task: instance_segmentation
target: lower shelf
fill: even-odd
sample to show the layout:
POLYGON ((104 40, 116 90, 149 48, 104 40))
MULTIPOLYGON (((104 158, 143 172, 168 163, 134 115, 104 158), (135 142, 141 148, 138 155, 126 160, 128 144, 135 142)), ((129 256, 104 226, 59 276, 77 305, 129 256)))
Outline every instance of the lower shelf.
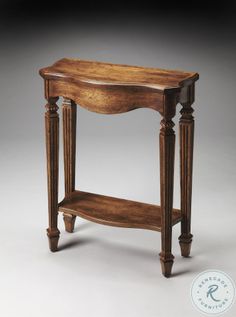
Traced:
MULTIPOLYGON (((88 220, 102 224, 121 227, 149 229, 150 230, 161 231, 161 211, 160 206, 111 197, 97 194, 80 191, 74 191, 70 196, 65 198, 59 205, 59 211, 82 217, 88 220)), ((181 221, 181 212, 177 209, 173 209, 172 214, 172 226, 181 221)))

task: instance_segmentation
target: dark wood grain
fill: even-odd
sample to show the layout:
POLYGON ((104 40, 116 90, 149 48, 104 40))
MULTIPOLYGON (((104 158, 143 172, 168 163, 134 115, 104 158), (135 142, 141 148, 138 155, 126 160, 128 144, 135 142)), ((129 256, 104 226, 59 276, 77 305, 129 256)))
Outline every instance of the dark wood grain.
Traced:
POLYGON ((58 98, 49 98, 46 107, 45 119, 46 141, 47 164, 48 186, 48 202, 49 222, 49 226, 47 230, 47 234, 49 239, 49 246, 51 251, 53 252, 57 251, 57 248, 60 232, 57 227, 58 209, 58 162, 59 140, 59 117, 57 112, 58 108, 56 102, 58 98))
POLYGON ((181 198, 181 210, 182 214, 181 229, 181 234, 179 240, 181 251, 182 256, 187 257, 190 255, 191 246, 193 234, 192 236, 191 231, 191 211, 192 189, 192 179, 193 157, 194 130, 194 118, 192 114, 194 110, 191 106, 194 101, 194 84, 185 90, 185 94, 182 94, 180 101, 181 105, 182 105, 180 123, 179 121, 180 135, 180 176, 181 198))
MULTIPOLYGON (((71 194, 75 189, 75 179, 76 149, 76 116, 77 108, 76 104, 72 100, 64 98, 62 106, 63 116, 63 133, 64 155, 64 167, 65 189, 65 197, 71 194)), ((76 216, 71 215, 65 213, 63 219, 64 219, 65 227, 66 231, 71 233, 74 229, 75 221, 76 216)))
MULTIPOLYGON (((80 191, 75 191, 71 196, 64 199, 59 205, 59 211, 79 216, 92 221, 102 224, 120 227, 149 229, 150 230, 161 231, 161 210, 159 206, 150 204, 106 196, 97 194, 80 191)), ((173 208, 172 226, 178 222, 181 221, 181 215, 179 210, 173 208)))

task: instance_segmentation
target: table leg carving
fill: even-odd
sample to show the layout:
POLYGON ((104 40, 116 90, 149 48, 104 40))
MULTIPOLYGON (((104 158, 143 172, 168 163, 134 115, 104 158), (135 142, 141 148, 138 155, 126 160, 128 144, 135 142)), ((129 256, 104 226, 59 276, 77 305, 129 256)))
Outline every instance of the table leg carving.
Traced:
POLYGON ((173 197, 174 166, 175 135, 173 128, 174 124, 171 118, 166 118, 164 117, 161 122, 160 139, 160 173, 161 207, 162 219, 161 242, 161 247, 160 260, 161 264, 162 272, 165 277, 169 277, 171 273, 174 257, 171 252, 172 242, 172 219, 173 197))
POLYGON ((59 98, 53 98, 49 97, 48 102, 46 106, 45 120, 46 140, 47 166, 48 193, 48 204, 49 222, 49 226, 47 230, 47 234, 49 241, 49 246, 51 251, 53 252, 57 251, 58 243, 60 232, 57 227, 58 219, 58 171, 59 149, 59 116, 57 112, 58 108, 56 102, 59 98))
POLYGON ((182 214, 181 229, 181 234, 179 238, 181 253, 183 257, 188 257, 190 253, 191 246, 193 234, 192 236, 191 231, 191 209, 192 187, 192 177, 193 155, 194 129, 194 118, 192 115, 194 109, 191 107, 193 96, 189 101, 182 103, 181 116, 179 124, 180 132, 180 168, 181 202, 181 210, 182 214))
MULTIPOLYGON (((63 115, 63 133, 64 155, 64 164, 65 186, 65 195, 66 197, 70 194, 75 190, 75 173, 76 151, 76 120, 77 106, 74 101, 64 98, 62 107, 63 115)), ((73 232, 76 218, 76 216, 70 214, 64 213, 64 218, 63 216, 66 231, 71 233, 73 232)))

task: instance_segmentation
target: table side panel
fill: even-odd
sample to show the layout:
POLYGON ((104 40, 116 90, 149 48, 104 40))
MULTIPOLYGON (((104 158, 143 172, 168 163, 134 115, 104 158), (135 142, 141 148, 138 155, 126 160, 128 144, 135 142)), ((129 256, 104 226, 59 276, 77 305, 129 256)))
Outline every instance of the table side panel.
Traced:
POLYGON ((163 108, 163 100, 164 96, 163 93, 148 87, 112 85, 107 85, 93 84, 85 82, 69 82, 61 80, 45 80, 49 82, 44 86, 48 87, 47 95, 51 97, 58 96, 62 96, 66 98, 71 99, 81 106, 91 111, 104 114, 114 114, 127 112, 139 108, 149 108, 161 112, 163 108))

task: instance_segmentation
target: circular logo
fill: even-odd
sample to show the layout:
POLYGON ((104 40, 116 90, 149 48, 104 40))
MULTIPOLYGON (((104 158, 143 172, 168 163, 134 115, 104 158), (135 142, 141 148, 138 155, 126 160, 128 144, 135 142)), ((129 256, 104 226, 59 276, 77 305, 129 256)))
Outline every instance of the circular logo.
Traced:
POLYGON ((197 308, 200 312, 212 315, 220 314, 224 312, 229 309, 233 304, 235 297, 235 285, 233 280, 225 273, 221 271, 215 270, 208 270, 199 274, 194 280, 191 287, 191 296, 192 302, 195 308, 197 308))

